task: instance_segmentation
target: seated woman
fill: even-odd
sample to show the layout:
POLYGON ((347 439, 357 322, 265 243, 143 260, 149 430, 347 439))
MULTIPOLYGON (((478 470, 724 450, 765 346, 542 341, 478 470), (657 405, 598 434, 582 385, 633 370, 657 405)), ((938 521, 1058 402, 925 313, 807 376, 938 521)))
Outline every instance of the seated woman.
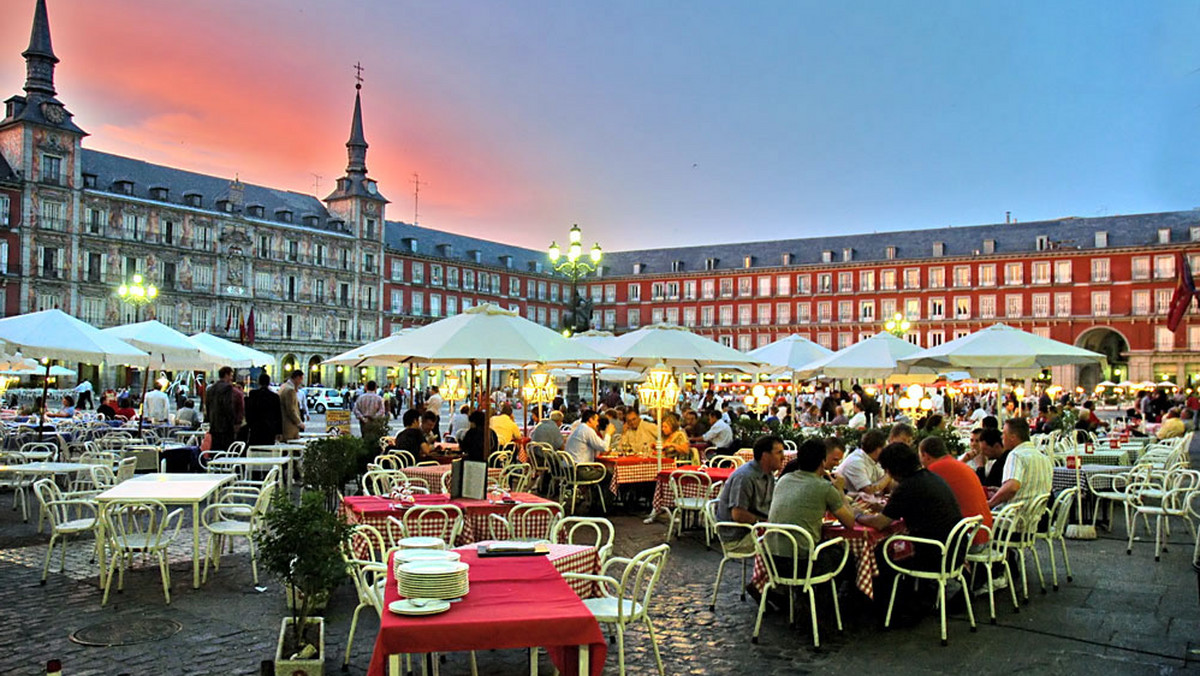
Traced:
MULTIPOLYGON (((464 454, 466 460, 486 462, 487 458, 484 449, 484 438, 485 416, 483 411, 477 410, 468 415, 469 428, 464 434, 460 443, 460 449, 464 454)), ((490 429, 486 431, 491 436, 489 449, 493 454, 498 448, 498 441, 496 433, 490 429)))
POLYGON ((125 418, 127 420, 134 420, 137 416, 137 411, 132 406, 131 400, 127 397, 119 400, 115 411, 117 416, 125 418))
POLYGON ((681 428, 680 418, 673 411, 663 416, 662 423, 663 445, 663 457, 687 461, 693 464, 699 464, 698 453, 690 445, 686 435, 681 428))
POLYGON ((97 407, 97 413, 101 415, 104 419, 110 420, 115 419, 116 413, 116 408, 114 400, 110 397, 106 397, 99 407, 97 407))
POLYGON ((62 396, 62 407, 60 410, 47 412, 47 417, 69 418, 74 416, 76 411, 73 397, 69 395, 62 396))

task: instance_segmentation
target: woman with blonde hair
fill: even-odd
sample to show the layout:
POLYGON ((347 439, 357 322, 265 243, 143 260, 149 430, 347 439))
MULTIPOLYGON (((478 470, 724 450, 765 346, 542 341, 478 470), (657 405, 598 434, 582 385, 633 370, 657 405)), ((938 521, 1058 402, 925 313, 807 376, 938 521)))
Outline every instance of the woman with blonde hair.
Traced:
POLYGON ((664 457, 679 460, 689 461, 693 464, 699 464, 698 452, 692 448, 685 433, 681 428, 680 418, 672 412, 664 415, 662 419, 663 451, 664 457))

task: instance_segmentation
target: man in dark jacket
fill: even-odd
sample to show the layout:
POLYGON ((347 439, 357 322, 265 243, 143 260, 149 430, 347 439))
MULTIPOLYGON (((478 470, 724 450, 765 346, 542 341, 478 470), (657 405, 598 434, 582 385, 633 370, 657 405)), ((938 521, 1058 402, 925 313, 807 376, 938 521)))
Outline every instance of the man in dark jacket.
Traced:
POLYGON ((242 425, 244 417, 244 397, 241 390, 233 385, 233 368, 224 365, 218 372, 219 381, 207 388, 205 404, 206 418, 210 424, 210 432, 212 439, 211 450, 218 451, 227 450, 230 444, 235 441, 238 428, 242 425))
POLYGON ((248 429, 247 446, 274 444, 282 433, 282 412, 279 395, 270 390, 271 377, 264 371, 259 377, 259 387, 245 396, 245 415, 248 429))

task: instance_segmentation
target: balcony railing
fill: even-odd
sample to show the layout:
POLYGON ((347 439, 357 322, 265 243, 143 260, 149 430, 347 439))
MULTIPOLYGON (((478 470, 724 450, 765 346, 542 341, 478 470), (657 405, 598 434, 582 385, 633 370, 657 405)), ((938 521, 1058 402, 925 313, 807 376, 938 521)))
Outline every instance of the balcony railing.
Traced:
POLYGON ((38 179, 39 182, 50 185, 63 186, 68 185, 68 178, 66 173, 61 171, 57 172, 45 169, 39 172, 38 179))

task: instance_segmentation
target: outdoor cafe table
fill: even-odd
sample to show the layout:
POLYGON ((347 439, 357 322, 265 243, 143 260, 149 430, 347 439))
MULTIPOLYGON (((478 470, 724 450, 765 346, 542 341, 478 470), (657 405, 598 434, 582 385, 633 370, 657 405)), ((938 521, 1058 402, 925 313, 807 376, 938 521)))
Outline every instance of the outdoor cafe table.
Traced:
MULTIPOLYGON (((107 504, 116 501, 157 501, 167 505, 183 505, 191 507, 192 537, 193 587, 200 588, 200 551, 199 541, 200 519, 200 505, 211 497, 224 485, 237 479, 234 474, 175 474, 153 473, 135 476, 97 495, 95 499, 103 510, 107 504)), ((101 584, 104 580, 105 562, 105 547, 100 547, 99 564, 101 572, 101 584)), ((102 519, 97 522, 97 541, 104 541, 104 528, 102 519)))
POLYGON ((1054 457, 1057 464, 1069 465, 1068 457, 1077 456, 1081 465, 1089 465, 1093 464, 1115 466, 1127 466, 1131 464, 1128 452, 1123 449, 1096 448, 1091 452, 1086 452, 1083 448, 1079 448, 1077 452, 1055 452, 1054 457))
MULTIPOLYGON (((902 528, 902 524, 896 524, 883 531, 859 524, 849 531, 839 524, 825 524, 822 529, 822 541, 844 536, 853 561, 856 568, 855 582, 858 589, 869 598, 874 599, 874 580, 878 577, 881 563, 876 560, 876 546, 902 528)), ((767 581, 767 571, 761 557, 756 556, 751 584, 761 592, 767 581)))
MULTIPOLYGON (((441 491, 443 476, 451 471, 452 465, 446 462, 445 464, 407 467, 401 469, 405 476, 411 479, 422 479, 428 483, 431 493, 437 493, 441 491)), ((489 481, 497 481, 503 469, 498 468, 488 468, 489 481)))
POLYGON ((285 488, 290 490, 291 484, 291 473, 284 470, 290 462, 289 457, 269 457, 265 456, 247 457, 231 457, 227 456, 213 459, 208 462, 209 467, 226 468, 232 472, 234 467, 242 467, 249 471, 255 469, 264 470, 264 473, 275 467, 280 468, 285 488))
MULTIPOLYGON (((548 543, 549 552, 546 557, 560 573, 596 574, 599 569, 599 559, 596 547, 589 545, 580 545, 548 543)), ((567 582, 581 598, 589 598, 595 595, 596 583, 589 580, 572 579, 567 582)), ((479 546, 493 543, 496 540, 483 540, 472 544, 454 548, 459 552, 475 552, 479 546)))
MULTIPOLYGON (((411 617, 397 615, 385 610, 382 616, 369 670, 369 676, 398 676, 402 673, 400 655, 531 648, 531 673, 536 673, 536 648, 545 647, 555 665, 565 676, 584 674, 598 676, 602 673, 608 647, 597 621, 552 563, 543 556, 482 558, 472 551, 461 551, 461 561, 469 565, 470 592, 446 612, 431 616, 411 617)), ((385 606, 400 599, 392 565, 389 559, 384 599, 385 606)))
POLYGON ((0 477, 5 473, 11 473, 20 476, 41 476, 78 473, 90 470, 94 465, 81 463, 61 462, 31 462, 33 463, 0 465, 0 477))
POLYGON ((280 443, 248 446, 246 453, 247 457, 261 456, 266 454, 272 457, 286 457, 288 461, 284 470, 285 475, 291 476, 292 470, 292 466, 296 456, 302 452, 303 446, 286 443, 280 443))
MULTIPOLYGON (((1122 474, 1130 471, 1130 467, 1093 464, 1082 464, 1078 473, 1075 468, 1059 467, 1053 467, 1052 484, 1052 494, 1056 495, 1063 490, 1079 485, 1081 493, 1083 513, 1080 517, 1081 522, 1091 523, 1092 514, 1096 506, 1096 498, 1091 489, 1090 482, 1090 477, 1095 474, 1122 474)), ((1102 490, 1111 487, 1111 481, 1107 481, 1105 486, 1097 486, 1102 490)))
MULTIPOLYGON (((672 472, 679 471, 701 471, 707 474, 714 484, 720 481, 726 481, 736 468, 720 468, 702 467, 691 465, 669 468, 665 468, 657 474, 657 484, 653 498, 652 505, 654 512, 671 509, 675 506, 674 497, 669 485, 669 478, 672 472)), ((686 497, 709 497, 694 494, 697 483, 683 484, 686 497)))
MULTIPOLYGON (((490 501, 466 498, 449 499, 444 494, 418 495, 416 504, 424 506, 455 505, 463 512, 463 529, 455 545, 466 545, 490 538, 490 514, 507 515, 516 504, 537 504, 558 505, 552 501, 530 493, 512 493, 515 503, 494 503, 490 501)), ((386 534, 388 525, 388 517, 402 518, 408 507, 387 496, 348 496, 343 499, 342 512, 349 524, 369 524, 386 534)), ((548 537, 550 528, 549 517, 539 515, 530 517, 531 533, 516 533, 517 538, 548 537)), ((432 526, 432 532, 409 532, 407 536, 439 536, 441 528, 440 522, 432 526)))
MULTIPOLYGON (((596 458, 597 462, 604 464, 611 476, 610 483, 610 489, 613 494, 617 494, 620 486, 626 484, 654 482, 659 472, 659 466, 657 457, 604 455, 596 458)), ((673 460, 664 459, 663 467, 673 467, 673 460)))

